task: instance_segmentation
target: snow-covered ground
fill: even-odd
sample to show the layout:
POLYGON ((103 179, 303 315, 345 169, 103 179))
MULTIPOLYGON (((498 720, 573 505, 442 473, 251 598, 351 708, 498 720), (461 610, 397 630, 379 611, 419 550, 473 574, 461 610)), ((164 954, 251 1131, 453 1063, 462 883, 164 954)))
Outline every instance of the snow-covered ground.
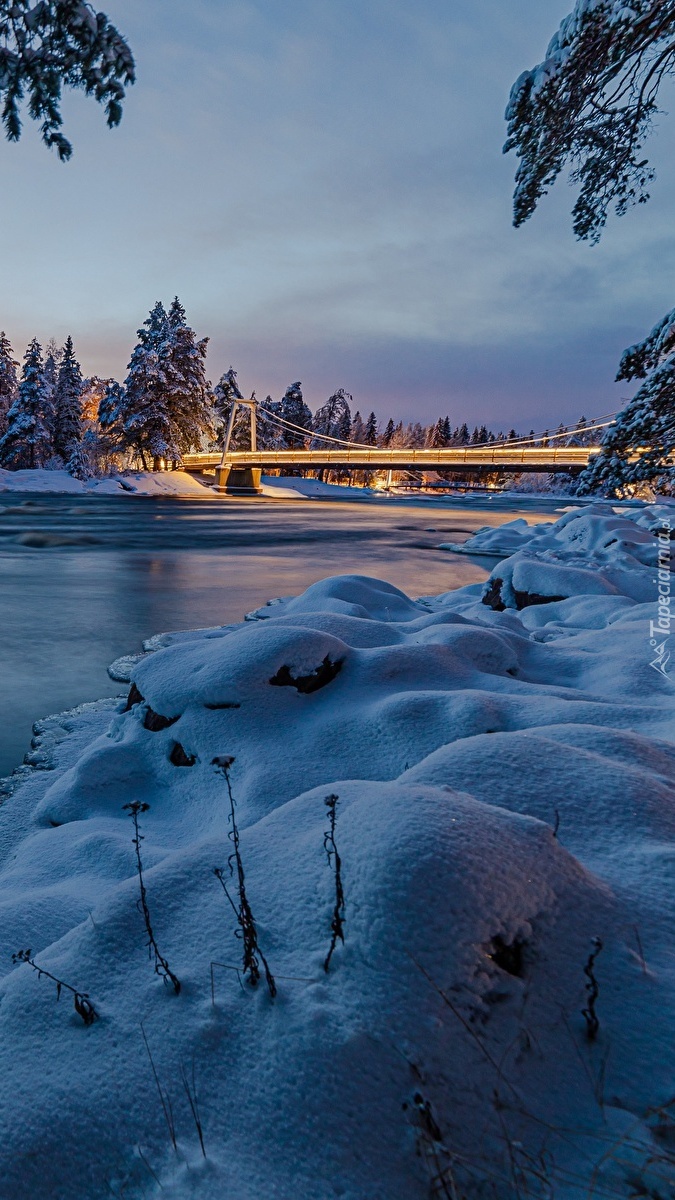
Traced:
MULTIPOLYGON (((128 705, 107 701, 42 723, 32 761, 9 786, 0 826, 4 982, 1 986, 1 1194, 37 1200, 91 1200, 108 1195, 247 1200, 423 1200, 427 1197, 670 1197, 673 1177, 675 1044, 673 837, 675 833, 674 702, 666 655, 650 639, 650 622, 658 620, 656 546, 664 515, 643 509, 638 520, 586 509, 530 531, 501 528, 520 564, 530 544, 536 594, 518 586, 514 567, 500 562, 489 582, 417 601, 380 580, 338 575, 256 611, 241 625, 156 637, 143 657, 116 670, 134 679, 128 705), (247 901, 244 924, 257 928, 261 977, 256 988, 242 973, 243 941, 216 868, 240 908, 228 785, 231 780, 247 901), (168 984, 154 971, 146 946, 129 804, 150 805, 139 814, 148 909, 168 984), (89 996, 99 1018, 86 1027, 67 993, 10 954, 29 947, 36 964, 89 996), (276 983, 274 999, 264 978, 263 954, 276 983)), ((486 553, 484 532, 472 544, 486 553)))
MULTIPOLYGON (((156 472, 128 471, 122 474, 84 482, 74 478, 66 470, 49 470, 43 469, 10 471, 0 468, 0 491, 35 493, 104 494, 170 495, 195 497, 212 495, 211 488, 184 471, 156 472)), ((262 493, 269 498, 290 499, 304 499, 314 497, 328 497, 362 499, 372 494, 371 490, 344 485, 328 484, 315 479, 270 477, 262 476, 262 493)))
POLYGON ((196 496, 209 496, 209 489, 192 477, 189 473, 181 471, 169 472, 126 472, 121 475, 83 481, 76 479, 64 470, 30 469, 11 471, 0 468, 0 491, 84 494, 121 494, 196 496))

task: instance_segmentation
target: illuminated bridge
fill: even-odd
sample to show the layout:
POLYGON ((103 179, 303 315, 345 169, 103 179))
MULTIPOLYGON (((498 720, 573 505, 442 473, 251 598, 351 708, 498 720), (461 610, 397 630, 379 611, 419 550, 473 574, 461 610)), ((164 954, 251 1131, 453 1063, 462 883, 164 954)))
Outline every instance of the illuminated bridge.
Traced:
MULTIPOLYGON (((182 461, 183 470, 195 473, 214 474, 216 489, 234 493, 254 493, 259 490, 261 474, 286 468, 294 471, 330 469, 365 471, 413 472, 446 471, 455 473, 487 475, 497 473, 543 472, 578 473, 586 467, 591 456, 598 453, 598 447, 560 444, 560 438, 573 442, 580 429, 564 435, 549 435, 549 444, 541 445, 525 439, 476 445, 435 448, 388 448, 355 444, 293 426, 267 411, 253 399, 238 401, 231 411, 223 450, 184 454, 182 461), (256 415, 261 415, 281 427, 287 427, 297 441, 299 433, 312 443, 312 448, 282 449, 258 449, 256 443, 256 415), (236 410, 241 405, 251 411, 251 450, 230 450, 230 445, 236 410), (313 448, 318 440, 326 443, 325 447, 313 448)), ((594 423, 593 430, 604 427, 599 423, 594 423)))
POLYGON ((438 449, 387 449, 376 447, 321 450, 267 450, 194 453, 183 456, 183 470, 200 473, 214 472, 218 489, 258 488, 261 474, 281 468, 316 470, 328 468, 359 470, 382 470, 416 472, 444 470, 461 473, 479 473, 554 472, 577 473, 587 466, 590 456, 598 452, 597 447, 505 447, 498 444, 482 447, 457 447, 438 449))

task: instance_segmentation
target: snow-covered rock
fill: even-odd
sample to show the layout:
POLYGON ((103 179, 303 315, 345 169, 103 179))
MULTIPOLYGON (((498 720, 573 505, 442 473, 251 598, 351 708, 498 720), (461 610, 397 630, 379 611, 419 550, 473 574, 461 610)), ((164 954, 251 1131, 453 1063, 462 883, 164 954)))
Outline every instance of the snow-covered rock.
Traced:
POLYGON ((496 608, 523 608, 534 603, 548 602, 583 595, 604 595, 625 596, 642 603, 655 598, 655 572, 659 565, 659 534, 668 542, 675 523, 675 506, 663 504, 625 510, 602 503, 568 511, 556 521, 530 525, 522 518, 496 528, 482 528, 464 544, 444 543, 440 548, 468 554, 504 556, 506 560, 495 567, 485 588, 485 602, 496 608))
POLYGON ((675 1066, 672 849, 675 832, 675 705, 668 675, 652 669, 648 630, 655 608, 608 581, 607 571, 643 571, 651 534, 639 524, 587 509, 537 535, 570 547, 577 519, 594 588, 565 564, 574 594, 550 604, 494 611, 481 601, 481 584, 417 602, 384 582, 351 575, 329 579, 258 610, 246 624, 152 638, 147 654, 116 669, 133 680, 128 704, 64 717, 39 755, 41 771, 24 771, 0 813, 0 878, 5 978, 1 985, 0 1193, 40 1200, 85 1200, 112 1195, 295 1200, 423 1200, 430 1195, 583 1197, 591 1190, 628 1197, 638 1181, 655 1195, 664 1172, 675 1066), (277 993, 244 977, 237 920, 214 868, 239 906, 230 796, 222 762, 228 763, 248 902, 277 993), (138 804, 147 902, 159 950, 182 986, 164 986, 148 957, 128 804, 138 804), (57 1005, 54 983, 10 954, 30 946, 35 964, 89 995, 100 1018, 86 1028, 64 990, 57 1005), (604 521, 614 524, 622 567, 605 558, 604 521), (205 1158, 188 1095, 196 1085, 205 1158), (345 926, 325 971, 338 914, 345 926), (337 888, 336 846, 345 907, 337 888))

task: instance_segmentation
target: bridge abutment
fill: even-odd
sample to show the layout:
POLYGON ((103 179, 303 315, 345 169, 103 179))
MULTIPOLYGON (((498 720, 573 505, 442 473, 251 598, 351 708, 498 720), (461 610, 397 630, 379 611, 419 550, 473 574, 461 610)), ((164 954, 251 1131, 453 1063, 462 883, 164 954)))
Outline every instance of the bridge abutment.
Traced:
POLYGON ((215 490, 221 493, 231 495, 262 495, 261 480, 262 468, 250 467, 237 468, 229 466, 217 466, 215 473, 216 477, 215 490))

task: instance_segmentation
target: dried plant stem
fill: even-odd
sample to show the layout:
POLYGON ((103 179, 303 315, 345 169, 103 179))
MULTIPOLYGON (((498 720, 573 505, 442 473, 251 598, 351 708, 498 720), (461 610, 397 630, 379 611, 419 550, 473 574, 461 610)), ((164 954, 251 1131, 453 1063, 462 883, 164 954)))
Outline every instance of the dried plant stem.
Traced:
POLYGON ((135 848, 140 895, 137 905, 144 918, 148 941, 147 942, 149 959, 154 962, 154 970, 162 979, 166 986, 171 984, 176 994, 180 994, 181 986, 180 981, 171 970, 167 961, 161 954, 157 945, 151 921, 147 898, 147 893, 144 881, 140 844, 143 839, 139 826, 139 814, 147 812, 149 808, 149 804, 136 801, 123 806, 125 810, 129 811, 134 827, 134 837, 132 841, 135 848))
POLYGON ((335 840, 337 795, 331 794, 326 797, 324 802, 328 810, 329 818, 329 829, 324 832, 324 848, 326 852, 329 868, 334 862, 335 882, 335 900, 331 923, 331 930, 332 934, 330 946, 324 962, 324 971, 328 973, 332 956, 335 950, 338 939, 344 944, 345 900, 341 873, 342 863, 335 840))
POLYGON ((57 1002, 60 997, 62 989, 66 989, 73 997, 75 1010, 81 1018, 86 1026, 92 1025, 99 1015, 91 1002, 87 993, 82 993, 69 984, 60 979, 36 963, 32 957, 31 949, 19 951, 12 955, 12 961, 17 964, 25 963, 38 973, 39 979, 43 976, 51 980, 55 983, 57 991, 57 1002))
POLYGON ((142 1023, 140 1024, 141 1031, 146 1050, 149 1058, 154 1079, 170 1137, 174 1150, 177 1151, 177 1142, 174 1116, 170 1098, 161 1085, 147 1037, 142 1023))
POLYGON ((582 1015, 585 1019, 587 1036, 590 1041, 596 1040, 599 1030, 599 1022, 596 1012, 596 1004, 599 993, 599 986, 594 971, 595 962, 603 947, 603 941, 598 937, 593 937, 592 942, 592 949, 588 959, 583 969, 588 981, 585 986, 587 994, 587 1005, 582 1011, 582 1015))
POLYGON ((230 875, 234 874, 236 868, 238 904, 232 899, 221 868, 214 868, 214 873, 220 882, 224 892, 233 909, 239 926, 238 933, 243 943, 243 974, 247 975, 252 986, 257 986, 260 978, 260 961, 262 964, 268 989, 271 999, 275 997, 277 990, 275 981, 263 952, 259 947, 257 929, 246 891, 244 869, 240 849, 240 840, 235 811, 236 806, 231 785, 230 768, 234 759, 228 756, 221 756, 214 759, 213 763, 224 777, 226 781, 230 808, 229 819, 231 826, 229 837, 233 844, 234 849, 228 860, 230 875))

